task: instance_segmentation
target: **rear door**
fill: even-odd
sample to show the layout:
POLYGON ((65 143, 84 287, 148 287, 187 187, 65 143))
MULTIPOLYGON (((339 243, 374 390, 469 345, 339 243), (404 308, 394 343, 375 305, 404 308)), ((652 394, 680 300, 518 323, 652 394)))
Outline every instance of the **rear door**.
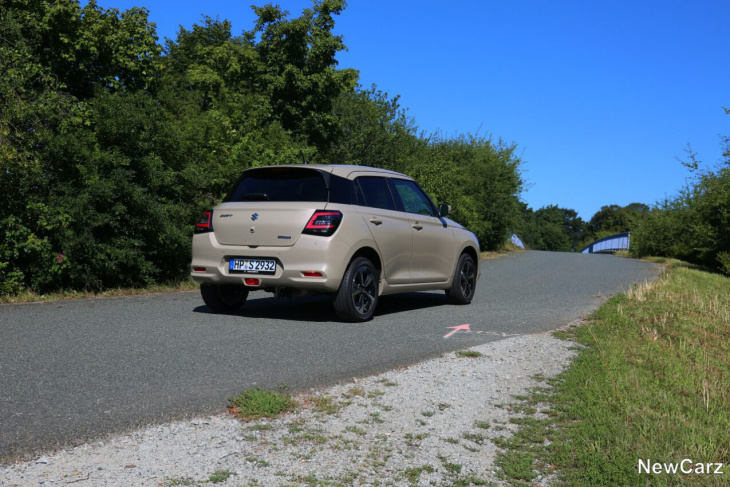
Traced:
POLYGON ((389 180, 398 208, 403 210, 408 219, 412 235, 413 246, 410 271, 412 282, 417 283, 443 282, 448 280, 454 269, 455 252, 456 252, 453 232, 444 219, 440 218, 437 210, 430 199, 414 181, 392 178, 389 180))
POLYGON ((371 232, 383 260, 384 276, 390 284, 407 284, 411 282, 410 267, 412 248, 412 233, 408 216, 396 210, 396 206, 387 181, 384 177, 362 176, 355 179, 356 189, 359 193, 360 206, 358 210, 371 232))

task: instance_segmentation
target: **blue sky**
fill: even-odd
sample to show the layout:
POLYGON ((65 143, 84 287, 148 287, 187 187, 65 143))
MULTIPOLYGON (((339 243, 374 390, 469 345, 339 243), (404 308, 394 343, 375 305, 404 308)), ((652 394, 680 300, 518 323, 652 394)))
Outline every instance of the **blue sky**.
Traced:
MULTIPOLYGON (((688 142, 710 168, 721 160, 720 134, 730 135, 730 118, 721 107, 730 107, 730 2, 718 0, 611 1, 412 1, 352 0, 336 22, 335 33, 342 35, 349 51, 338 55, 340 66, 358 69, 363 86, 375 85, 400 99, 421 130, 449 135, 475 133, 517 144, 527 186, 521 198, 534 209, 552 204, 577 210, 585 221, 604 205, 642 202, 650 205, 667 196, 672 196, 684 185, 689 172, 675 159, 684 157, 688 142)), ((99 5, 124 10, 134 6, 146 6, 161 38, 174 37, 180 24, 188 28, 204 14, 232 21, 234 34, 251 27, 255 17, 248 5, 255 2, 168 0, 100 0, 99 5)), ((311 1, 277 2, 296 17, 311 1)))

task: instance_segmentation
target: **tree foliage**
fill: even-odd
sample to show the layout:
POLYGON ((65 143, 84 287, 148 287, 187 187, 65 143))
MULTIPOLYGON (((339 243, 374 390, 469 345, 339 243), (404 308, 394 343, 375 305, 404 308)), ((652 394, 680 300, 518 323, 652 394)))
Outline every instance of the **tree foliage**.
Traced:
POLYGON ((676 196, 659 202, 649 211, 635 235, 636 251, 639 256, 664 256, 673 257, 708 267, 730 274, 730 137, 722 136, 723 162, 713 170, 701 170, 697 160, 692 156, 692 163, 686 165, 693 173, 693 178, 683 190, 676 196))
POLYGON ((92 0, 82 8, 78 0, 10 0, 0 3, 0 173, 2 216, 0 220, 0 293, 15 293, 27 287, 39 292, 62 288, 99 289, 181 279, 188 271, 192 225, 201 212, 220 201, 231 182, 245 168, 261 165, 301 162, 301 153, 312 162, 358 164, 399 170, 417 177, 437 200, 454 205, 454 217, 476 232, 484 248, 499 248, 515 224, 522 181, 514 146, 472 136, 441 137, 416 134, 416 124, 399 105, 399 99, 373 88, 357 87, 357 71, 337 68, 336 54, 345 49, 342 37, 333 34, 334 21, 344 8, 344 0, 320 0, 294 18, 274 5, 253 8, 258 18, 251 29, 234 36, 229 21, 206 17, 161 46, 145 8, 103 9, 92 0))
POLYGON ((433 135, 421 143, 414 151, 412 158, 405 162, 405 172, 420 181, 426 191, 439 202, 453 205, 453 218, 475 233, 482 248, 492 250, 501 248, 511 234, 518 215, 519 196, 523 183, 520 171, 521 160, 515 155, 516 146, 494 141, 487 137, 466 135, 450 138, 433 135))
POLYGON ((591 219, 588 224, 588 231, 590 235, 594 240, 618 233, 631 231, 636 228, 643 218, 649 212, 650 207, 642 203, 632 203, 624 207, 617 205, 613 205, 603 206, 591 219))
POLYGON ((560 251, 580 251, 580 242, 585 238, 586 224, 574 209, 562 208, 555 205, 549 205, 534 211, 523 204, 521 211, 522 221, 518 231, 525 242, 530 248, 537 250, 560 251))

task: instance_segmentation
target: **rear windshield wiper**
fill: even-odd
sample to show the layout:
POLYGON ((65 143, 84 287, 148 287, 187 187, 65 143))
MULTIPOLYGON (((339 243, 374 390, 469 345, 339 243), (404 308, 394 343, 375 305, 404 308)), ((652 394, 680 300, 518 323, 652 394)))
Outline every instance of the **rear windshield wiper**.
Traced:
POLYGON ((243 195, 242 199, 244 200, 253 201, 265 201, 269 200, 268 194, 264 193, 248 193, 243 195))

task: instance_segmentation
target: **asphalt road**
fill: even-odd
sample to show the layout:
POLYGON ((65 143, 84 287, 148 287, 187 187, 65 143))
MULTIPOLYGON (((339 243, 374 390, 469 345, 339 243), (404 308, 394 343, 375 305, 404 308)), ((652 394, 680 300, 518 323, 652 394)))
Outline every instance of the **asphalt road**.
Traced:
POLYGON ((242 311, 231 315, 209 314, 197 292, 0 306, 0 460, 7 460, 64 445, 71 445, 143 425, 223 410, 230 396, 251 386, 274 387, 284 384, 294 391, 376 373, 460 349, 516 335, 549 330, 579 318, 597 307, 607 297, 658 274, 659 265, 611 256, 529 251, 482 262, 482 274, 473 303, 467 306, 448 305, 443 293, 414 293, 382 298, 373 321, 361 324, 338 323, 326 296, 275 299, 265 292, 252 293, 242 311))

